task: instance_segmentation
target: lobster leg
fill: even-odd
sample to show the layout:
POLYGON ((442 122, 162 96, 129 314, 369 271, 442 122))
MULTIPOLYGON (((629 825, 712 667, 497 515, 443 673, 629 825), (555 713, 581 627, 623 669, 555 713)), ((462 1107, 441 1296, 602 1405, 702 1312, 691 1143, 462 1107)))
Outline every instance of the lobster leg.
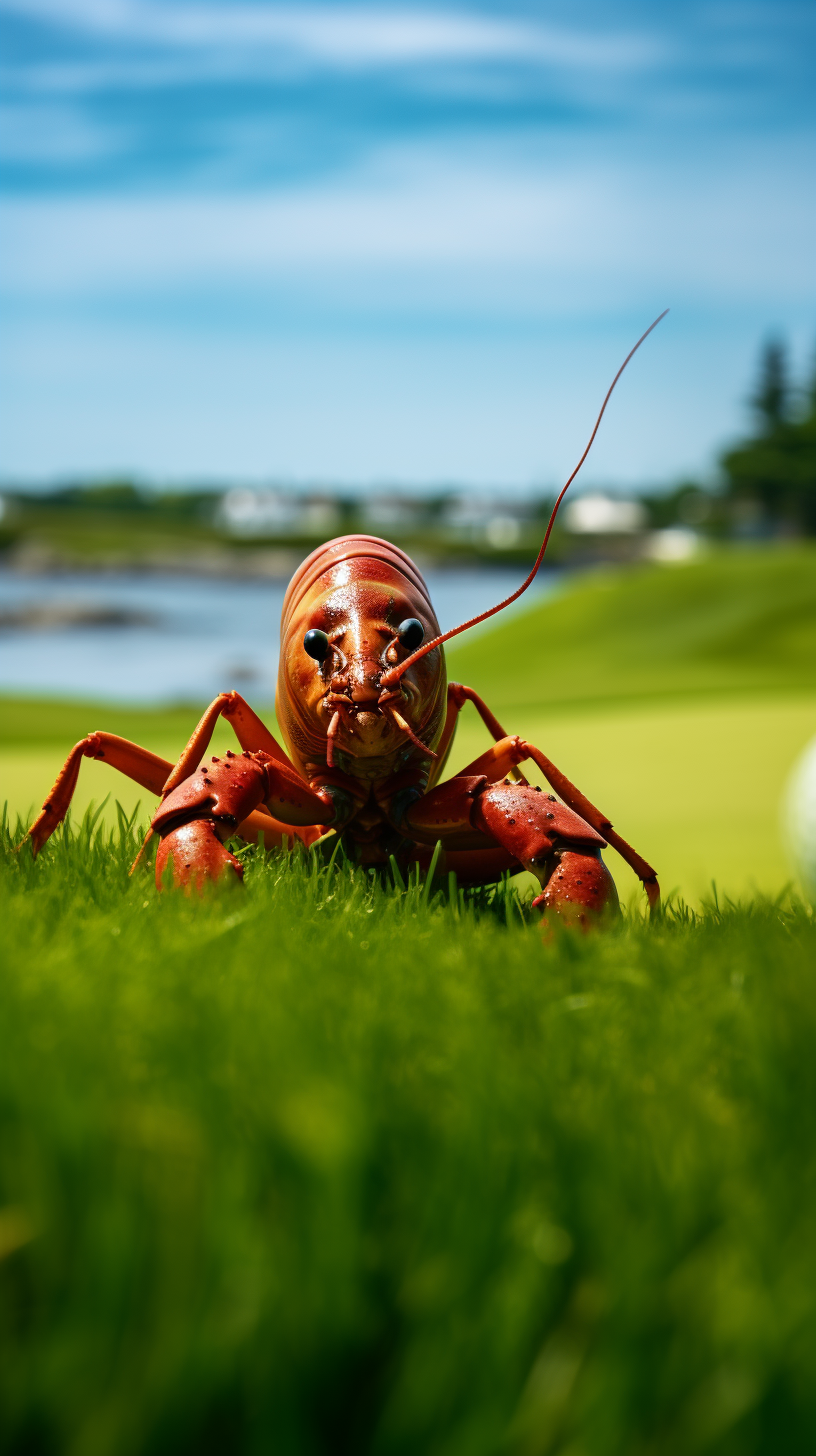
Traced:
POLYGON ((611 821, 587 799, 543 753, 532 745, 524 743, 525 756, 533 759, 547 780, 568 806, 581 816, 612 845, 641 880, 652 912, 658 909, 660 894, 656 871, 612 827, 611 821))
MULTIPOLYGON (((231 725, 242 748, 251 752, 260 751, 295 772, 290 760, 260 718, 236 691, 220 693, 205 711, 182 752, 166 779, 161 791, 163 799, 175 790, 198 766, 209 745, 219 717, 223 716, 231 725)), ((297 836, 307 845, 319 836, 320 830, 287 825, 276 820, 262 803, 242 820, 235 830, 238 835, 251 841, 261 834, 267 848, 279 848, 287 840, 297 836)), ((218 851, 211 838, 205 841, 201 837, 203 831, 196 831, 190 840, 203 855, 211 870, 228 863, 237 871, 241 867, 234 858, 218 851)), ((154 831, 151 825, 131 872, 135 870, 154 831)))
POLYGON ((496 779, 506 772, 505 765, 532 759, 567 806, 577 814, 614 848, 641 879, 651 910, 655 910, 659 903, 660 895, 656 871, 612 827, 610 820, 587 799, 585 795, 535 746, 516 737, 507 737, 462 771, 464 775, 483 772, 491 779, 496 779))
MULTIPOLYGON (((218 717, 222 714, 233 726, 241 746, 253 750, 261 750, 291 768, 288 758, 264 724, 238 693, 221 693, 201 719, 176 765, 129 740, 104 732, 93 732, 75 745, 65 762, 42 809, 18 847, 30 838, 35 857, 65 817, 75 790, 83 757, 103 760, 158 797, 169 792, 196 767, 209 743, 218 717)), ((236 833, 252 842, 261 832, 268 847, 279 847, 285 838, 300 837, 307 845, 319 836, 319 830, 277 821, 263 805, 239 824, 236 833)))
POLYGON ((305 784, 280 745, 239 693, 220 693, 205 711, 175 765, 169 765, 161 787, 153 790, 162 795, 162 805, 153 820, 144 844, 156 831, 162 838, 156 861, 156 880, 160 888, 166 868, 172 863, 175 883, 199 886, 230 871, 242 879, 241 863, 224 847, 223 840, 233 834, 251 841, 261 834, 267 848, 279 848, 296 837, 309 846, 324 832, 326 825, 342 820, 353 808, 347 794, 337 785, 311 788, 305 784), (230 723, 245 753, 240 757, 244 780, 248 776, 253 786, 237 793, 234 773, 237 756, 228 750, 223 761, 214 755, 207 765, 201 763, 220 715, 230 723), (221 803, 207 814, 208 796, 202 796, 194 771, 200 765, 205 787, 222 787, 221 803), (264 771, 252 778, 252 761, 264 771))
MULTIPOLYGON (((441 738, 437 750, 437 758, 430 773, 429 784, 431 788, 439 781, 452 745, 459 713, 467 700, 473 704, 495 741, 500 741, 508 736, 483 699, 470 687, 454 682, 449 682, 447 692, 447 706, 446 717, 441 738)), ((511 770, 512 776, 521 783, 527 782, 520 770, 514 766, 511 770)))
POLYGON ((152 793, 160 796, 163 785, 172 766, 168 761, 130 741, 115 735, 103 732, 93 732, 76 744, 67 758, 45 803, 18 848, 29 838, 35 857, 65 817, 75 790, 83 757, 104 761, 152 793))
POLYGON ((218 718, 223 715, 231 725, 242 748, 251 752, 261 751, 292 769, 292 764, 283 750, 258 716, 236 691, 220 693, 206 710, 193 732, 163 787, 163 793, 168 794, 195 769, 209 746, 218 718))
MULTIPOLYGON (((168 794, 191 773, 195 771, 208 747, 220 715, 231 725, 241 747, 251 752, 261 751, 296 773, 287 755, 261 719, 238 692, 222 692, 206 710, 163 787, 163 794, 168 794)), ((267 849, 278 849, 297 838, 308 847, 322 834, 323 824, 294 824, 275 818, 266 805, 262 804, 237 825, 236 834, 249 842, 256 842, 260 833, 267 849)))

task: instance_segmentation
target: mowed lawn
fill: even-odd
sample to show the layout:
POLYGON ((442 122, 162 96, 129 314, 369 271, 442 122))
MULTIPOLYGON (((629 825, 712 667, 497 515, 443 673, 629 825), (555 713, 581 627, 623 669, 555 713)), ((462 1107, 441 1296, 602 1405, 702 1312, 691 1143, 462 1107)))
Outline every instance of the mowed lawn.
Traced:
MULTIPOLYGON (((694 896, 713 878, 746 900, 645 918, 641 901, 603 934, 543 933, 518 883, 464 893, 449 876, 382 879, 344 861, 240 847, 246 878, 199 899, 155 892, 149 869, 127 875, 141 838, 135 825, 73 821, 35 859, 0 825, 0 1451, 16 1456, 662 1456, 810 1456, 816 1424, 816 925, 808 906, 747 896, 752 883, 782 884, 776 805, 789 762, 810 731, 814 576, 812 551, 727 553, 686 568, 589 575, 560 600, 507 622, 451 653, 451 673, 482 691, 509 729, 536 738, 675 884, 694 896)), ((4 764, 24 802, 48 787, 68 745, 100 725, 174 754, 187 737, 195 710, 155 713, 7 701, 2 717, 4 764)), ((79 803, 112 790, 130 805, 136 793, 99 765, 85 764, 79 803)), ((485 744, 472 717, 465 718, 456 763, 485 744)))
POLYGON ((816 1376, 814 1230, 816 942, 810 913, 765 904, 650 921, 631 916, 601 936, 557 935, 547 943, 504 886, 492 901, 442 883, 381 884, 358 868, 245 849, 246 883, 201 902, 153 892, 149 871, 128 879, 135 835, 89 836, 56 836, 36 862, 0 843, 4 933, 0 941, 0 1449, 16 1456, 234 1456, 566 1456, 648 1456, 810 1456, 816 1376))
MULTIPOLYGON (((796 878, 781 831, 781 800, 793 763, 816 730, 816 552, 807 547, 722 552, 690 565, 597 571, 578 580, 562 597, 454 643, 449 651, 449 675, 481 691, 508 731, 521 734, 543 749, 658 869, 664 888, 697 905, 715 883, 721 895, 776 894, 796 878)), ((172 759, 179 752, 204 704, 182 710, 148 712, 88 705, 6 702, 0 729, 0 797, 8 800, 10 813, 25 816, 43 800, 70 745, 93 727, 121 733, 172 759)), ((85 762, 75 800, 77 815, 109 794, 130 813, 140 800, 146 814, 149 796, 103 766, 85 762)), ((462 716, 449 768, 455 772, 484 749, 487 736, 469 707, 462 716)), ((637 893, 634 877, 612 853, 608 859, 625 898, 637 893)), ((221 724, 215 742, 227 747, 230 731, 221 724)))

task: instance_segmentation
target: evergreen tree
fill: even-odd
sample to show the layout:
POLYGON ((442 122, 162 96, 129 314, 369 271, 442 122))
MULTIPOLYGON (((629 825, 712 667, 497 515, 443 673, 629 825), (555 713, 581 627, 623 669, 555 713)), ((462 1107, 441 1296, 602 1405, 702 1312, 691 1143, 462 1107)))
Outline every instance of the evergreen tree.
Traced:
POLYGON ((767 433, 772 432, 787 419, 790 409, 790 395, 787 377, 787 361, 785 345, 780 339, 772 339, 767 342, 761 354, 759 382, 752 403, 757 414, 760 428, 767 433))
POLYGON ((804 407, 797 412, 787 378, 786 352, 783 343, 774 339, 765 345, 761 358, 758 384, 752 399, 758 425, 753 435, 723 456, 721 462, 727 483, 727 493, 733 500, 749 503, 759 508, 766 525, 772 529, 786 528, 816 534, 816 372, 807 389, 801 391, 804 407))

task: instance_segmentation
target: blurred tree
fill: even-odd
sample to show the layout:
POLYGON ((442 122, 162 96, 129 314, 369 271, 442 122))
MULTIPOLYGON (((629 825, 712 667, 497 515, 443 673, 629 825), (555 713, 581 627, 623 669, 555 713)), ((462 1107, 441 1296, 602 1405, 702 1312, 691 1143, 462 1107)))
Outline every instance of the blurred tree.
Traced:
POLYGON ((790 393, 788 383, 786 349, 782 340, 772 339, 767 342, 761 354, 759 383, 752 402, 759 419, 760 428, 772 430, 785 421, 790 408, 790 393))
POLYGON ((759 382, 751 402, 756 416, 756 427, 752 436, 721 457, 728 496, 767 528, 793 530, 816 535, 816 370, 808 387, 800 392, 789 387, 785 346, 780 341, 772 340, 765 345, 761 356, 759 382))

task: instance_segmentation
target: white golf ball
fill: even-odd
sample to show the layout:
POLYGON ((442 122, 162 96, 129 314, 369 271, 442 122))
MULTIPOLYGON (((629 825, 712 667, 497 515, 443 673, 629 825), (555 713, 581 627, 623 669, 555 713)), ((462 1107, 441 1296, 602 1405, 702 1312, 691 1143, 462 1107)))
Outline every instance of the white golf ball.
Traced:
POLYGON ((783 805, 783 824, 788 846, 806 896, 812 903, 816 904, 816 739, 812 739, 794 767, 786 789, 783 805))

